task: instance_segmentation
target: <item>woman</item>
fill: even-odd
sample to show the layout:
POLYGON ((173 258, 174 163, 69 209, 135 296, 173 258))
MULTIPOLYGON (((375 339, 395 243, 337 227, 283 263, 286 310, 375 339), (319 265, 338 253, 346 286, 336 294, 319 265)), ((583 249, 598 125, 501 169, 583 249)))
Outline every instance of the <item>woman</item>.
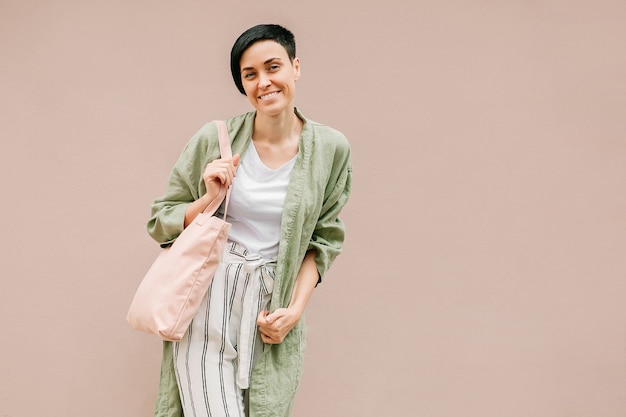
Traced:
POLYGON ((231 70, 237 89, 248 98, 255 110, 226 121, 233 151, 232 159, 220 158, 215 123, 207 123, 187 144, 171 173, 166 194, 154 202, 148 228, 149 234, 163 246, 171 244, 189 222, 208 205, 221 186, 233 185, 226 219, 232 224, 224 259, 213 279, 210 289, 186 334, 180 342, 165 343, 156 416, 286 416, 290 414, 303 365, 304 335, 303 313, 312 292, 343 247, 344 227, 338 216, 349 196, 352 172, 348 142, 340 132, 307 119, 295 108, 295 83, 300 77, 300 61, 296 56, 294 36, 289 30, 277 25, 259 25, 249 29, 238 38, 231 51, 231 70))

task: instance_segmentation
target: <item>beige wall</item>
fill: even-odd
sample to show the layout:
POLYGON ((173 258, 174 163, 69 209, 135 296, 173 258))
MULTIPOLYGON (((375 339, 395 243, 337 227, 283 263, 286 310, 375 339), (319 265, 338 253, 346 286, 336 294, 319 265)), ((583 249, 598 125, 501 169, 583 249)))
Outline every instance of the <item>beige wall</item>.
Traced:
POLYGON ((133 291, 158 250, 143 230, 152 199, 163 192, 168 171, 186 141, 205 121, 247 111, 250 107, 229 80, 228 52, 236 36, 250 25, 270 21, 284 24, 296 32, 303 69, 297 104, 307 116, 343 130, 352 142, 356 177, 353 196, 343 216, 349 227, 345 250, 310 304, 307 362, 294 416, 545 417, 616 417, 626 415, 625 347, 626 243, 626 4, 622 1, 393 1, 381 2, 295 1, 4 1, 0 1, 1 266, 0 295, 0 417, 131 417, 151 415, 157 383, 160 345, 156 339, 130 330, 124 319, 133 291))

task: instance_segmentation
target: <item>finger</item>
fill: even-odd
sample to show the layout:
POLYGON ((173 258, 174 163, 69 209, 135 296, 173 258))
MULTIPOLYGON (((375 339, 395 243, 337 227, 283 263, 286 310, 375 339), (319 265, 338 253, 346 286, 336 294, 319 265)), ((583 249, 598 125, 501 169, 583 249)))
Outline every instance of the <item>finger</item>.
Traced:
POLYGON ((260 312, 257 317, 257 323, 260 327, 268 323, 267 322, 265 318, 269 313, 267 310, 264 310, 260 312))
POLYGON ((269 314, 264 317, 265 323, 269 324, 273 324, 276 319, 276 318, 273 314, 269 314))
POLYGON ((223 173, 225 180, 223 184, 227 186, 231 185, 235 175, 235 168, 231 162, 228 163, 228 164, 223 167, 223 173))
POLYGON ((276 309, 273 313, 265 315, 265 320, 266 322, 271 324, 275 322, 279 319, 283 317, 285 314, 285 309, 276 309))

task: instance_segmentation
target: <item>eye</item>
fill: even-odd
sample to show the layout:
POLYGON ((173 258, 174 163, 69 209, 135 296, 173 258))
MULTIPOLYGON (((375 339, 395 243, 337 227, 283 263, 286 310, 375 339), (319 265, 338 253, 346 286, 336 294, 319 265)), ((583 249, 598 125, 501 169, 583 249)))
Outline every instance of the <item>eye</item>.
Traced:
POLYGON ((272 71, 276 71, 280 69, 280 66, 277 64, 273 64, 269 66, 269 70, 272 71))
POLYGON ((244 77, 245 79, 249 79, 253 78, 256 74, 253 72, 246 72, 248 73, 244 73, 244 77))

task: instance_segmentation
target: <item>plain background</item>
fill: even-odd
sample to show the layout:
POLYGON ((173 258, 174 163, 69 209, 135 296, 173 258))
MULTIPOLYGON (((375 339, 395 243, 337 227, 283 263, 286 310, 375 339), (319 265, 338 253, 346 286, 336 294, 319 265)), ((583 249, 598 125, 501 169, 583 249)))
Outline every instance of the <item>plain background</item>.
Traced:
POLYGON ((126 310, 139 281, 159 250, 144 231, 151 201, 163 193, 170 168, 187 140, 207 121, 246 112, 251 108, 230 80, 228 61, 231 44, 242 31, 257 23, 278 22, 294 30, 303 67, 296 104, 310 118, 342 130, 351 141, 355 174, 353 195, 342 216, 349 227, 345 250, 310 303, 307 359, 294 416, 545 417, 616 417, 626 415, 626 48, 626 4, 622 1, 478 1, 394 0, 382 2, 149 0, 41 1, 0 1, 1 264, 0 299, 0 417, 131 417, 151 415, 156 393, 161 345, 157 339, 131 330, 125 322, 126 310))

